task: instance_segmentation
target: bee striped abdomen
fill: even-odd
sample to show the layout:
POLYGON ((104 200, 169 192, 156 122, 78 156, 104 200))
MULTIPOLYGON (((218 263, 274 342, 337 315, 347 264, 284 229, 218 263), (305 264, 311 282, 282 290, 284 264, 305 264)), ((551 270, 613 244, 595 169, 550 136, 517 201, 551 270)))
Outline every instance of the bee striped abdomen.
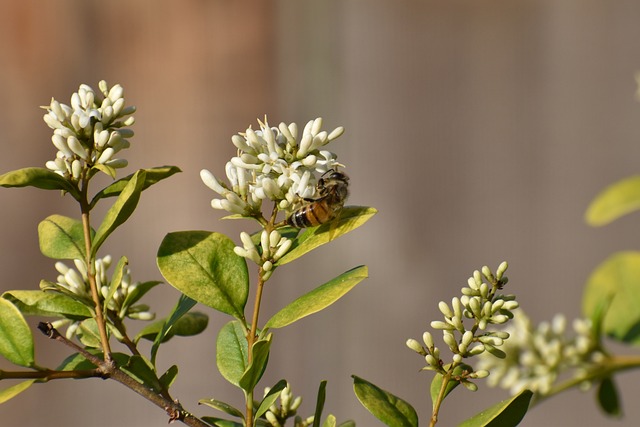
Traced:
POLYGON ((348 196, 348 183, 349 179, 344 173, 334 170, 330 170, 322 176, 317 185, 317 193, 321 196, 316 199, 305 199, 307 203, 291 214, 287 219, 287 224, 297 228, 304 228, 317 226, 328 222, 334 219, 342 209, 345 201, 348 196))
POLYGON ((324 223, 333 218, 334 214, 333 210, 325 203, 317 202, 305 206, 292 214, 288 220, 289 225, 291 225, 297 228, 303 228, 316 226, 324 223))

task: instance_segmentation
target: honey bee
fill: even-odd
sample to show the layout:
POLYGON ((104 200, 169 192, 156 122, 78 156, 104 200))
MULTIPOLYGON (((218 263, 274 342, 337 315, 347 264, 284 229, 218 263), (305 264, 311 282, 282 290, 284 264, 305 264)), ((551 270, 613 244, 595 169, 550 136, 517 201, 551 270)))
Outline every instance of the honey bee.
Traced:
POLYGON ((348 196, 348 183, 349 179, 347 175, 341 172, 331 169, 322 175, 317 184, 316 188, 318 196, 316 199, 304 199, 306 203, 288 217, 286 221, 288 225, 298 228, 312 227, 320 225, 328 222, 335 218, 341 211, 348 196))

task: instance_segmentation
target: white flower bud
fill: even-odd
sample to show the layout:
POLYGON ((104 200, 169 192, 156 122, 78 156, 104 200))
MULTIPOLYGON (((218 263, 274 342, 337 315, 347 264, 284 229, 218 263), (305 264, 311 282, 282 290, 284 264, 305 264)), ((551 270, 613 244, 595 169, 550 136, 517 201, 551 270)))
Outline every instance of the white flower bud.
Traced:
POLYGON ((265 261, 262 265, 262 267, 263 271, 268 272, 272 270, 273 266, 273 265, 271 261, 265 261))
POLYGON ((280 242, 279 246, 276 251, 273 255, 272 257, 273 261, 278 261, 281 257, 285 255, 291 247, 293 242, 291 239, 283 238, 282 238, 280 242))
POLYGON ((339 137, 344 133, 344 127, 341 126, 336 128, 328 135, 328 140, 331 141, 338 138, 339 137))
POLYGON ((406 346, 410 349, 420 354, 425 355, 426 355, 426 353, 424 349, 417 340, 413 339, 408 339, 406 342, 406 346))
POLYGON ((453 317, 453 313, 449 307, 444 301, 440 301, 438 305, 439 310, 440 310, 443 315, 449 318, 453 317))
POLYGON ((218 180, 210 171, 204 169, 200 171, 200 175, 201 179, 205 185, 217 193, 223 195, 227 190, 222 186, 218 180))
POLYGON ((461 363, 463 358, 462 357, 460 354, 457 353, 453 355, 452 360, 454 363, 459 364, 461 363))
POLYGON ((503 261, 499 266, 496 272, 496 276, 498 280, 501 280, 508 267, 508 263, 505 261, 503 261))
POLYGON ((72 162, 71 169, 72 170, 71 174, 74 180, 79 180, 81 175, 82 169, 82 165, 80 161, 76 159, 72 162))
POLYGON ((438 359, 432 355, 431 354, 427 354, 425 357, 425 362, 426 360, 427 364, 435 368, 439 368, 440 367, 438 359))
POLYGON ((424 332, 422 337, 423 339, 423 341, 428 349, 431 350, 433 347, 434 349, 434 343, 433 338, 430 332, 426 331, 428 332, 424 332))
POLYGON ((112 160, 111 159, 115 152, 113 148, 109 147, 108 146, 102 153, 97 161, 98 164, 103 164, 110 160, 112 160))
POLYGON ((67 144, 74 154, 78 156, 84 160, 88 160, 88 155, 87 151, 75 136, 74 136, 67 138, 67 144))
POLYGON ((74 152, 70 149, 65 138, 58 134, 53 133, 52 137, 52 141, 54 146, 65 155, 65 156, 70 158, 74 156, 74 152))
POLYGON ((268 257, 270 251, 269 236, 269 235, 266 230, 263 230, 260 237, 261 237, 260 241, 261 243, 262 251, 265 257, 268 257))
POLYGON ((244 247, 246 250, 255 249, 255 245, 251 237, 248 233, 244 231, 240 233, 240 237, 244 247))

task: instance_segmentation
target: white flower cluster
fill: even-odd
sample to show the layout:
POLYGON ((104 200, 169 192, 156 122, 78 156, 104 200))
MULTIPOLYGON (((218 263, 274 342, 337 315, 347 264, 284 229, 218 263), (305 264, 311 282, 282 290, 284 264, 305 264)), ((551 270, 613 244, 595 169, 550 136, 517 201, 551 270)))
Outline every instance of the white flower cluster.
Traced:
MULTIPOLYGON (((298 396, 294 398, 289 383, 279 395, 280 405, 278 406, 274 403, 266 412, 264 415, 266 419, 272 427, 280 427, 285 425, 286 420, 296 415, 297 409, 298 409, 302 402, 302 397, 298 396)), ((314 417, 312 416, 304 420, 297 416, 296 417, 295 422, 295 426, 306 427, 312 424, 314 417)), ((266 387, 264 393, 265 397, 269 393, 270 388, 266 387)))
POLYGON ((606 357, 600 350, 589 319, 574 319, 573 324, 574 337, 567 336, 567 322, 564 316, 556 315, 551 322, 542 322, 534 329, 528 316, 520 312, 505 330, 513 337, 505 346, 506 359, 481 357, 481 366, 492 371, 492 376, 488 382, 490 386, 500 386, 515 394, 525 389, 531 390, 541 395, 547 395, 562 374, 573 370, 573 378, 586 377, 589 371, 606 357))
POLYGON ((109 88, 105 81, 99 81, 100 92, 96 92, 89 86, 85 84, 80 85, 79 90, 72 95, 70 107, 53 99, 47 109, 44 119, 48 126, 54 130, 52 141, 58 151, 55 159, 46 163, 47 168, 73 181, 79 181, 84 171, 95 166, 115 177, 113 170, 127 166, 127 160, 114 158, 115 154, 131 145, 127 139, 133 136, 133 130, 122 128, 134 124, 134 117, 129 116, 135 112, 135 106, 125 106, 124 90, 119 84, 109 88))
POLYGON ((262 268, 263 273, 262 277, 264 281, 268 280, 272 273, 274 267, 274 263, 278 261, 281 257, 285 255, 292 245, 292 240, 282 236, 276 229, 269 233, 265 230, 263 230, 260 237, 260 248, 255 244, 249 234, 243 231, 240 236, 244 247, 234 247, 234 252, 238 255, 249 259, 253 261, 262 268))
MULTIPOLYGON (((498 267, 495 277, 488 267, 483 267, 481 272, 476 270, 473 275, 468 281, 468 286, 461 289, 462 297, 453 297, 451 306, 444 302, 439 302, 439 308, 444 317, 444 321, 431 321, 431 328, 442 330, 443 340, 453 354, 453 365, 460 365, 464 359, 481 354, 486 351, 498 357, 504 357, 504 353, 498 349, 509 338, 509 334, 503 331, 490 331, 486 330, 489 324, 502 324, 513 318, 512 310, 519 307, 513 295, 504 295, 496 293, 509 281, 504 275, 508 266, 505 261, 498 267), (473 325, 465 325, 465 319, 471 320, 473 325)), ((435 346, 432 334, 427 331, 422 336, 424 345, 414 339, 407 340, 406 345, 411 349, 424 357, 427 364, 423 369, 444 373, 444 363, 440 356, 440 349, 435 346)), ((484 378, 490 373, 486 370, 482 369, 471 372, 467 372, 462 380, 463 384, 471 389, 476 389, 475 384, 469 383, 466 379, 484 378)))
POLYGON ((329 133, 321 130, 322 119, 318 118, 307 123, 299 137, 298 125, 281 123, 278 127, 270 127, 265 117, 264 122, 259 121, 260 129, 254 131, 250 126, 245 132, 232 136, 232 142, 238 150, 238 154, 227 163, 225 168, 228 184, 221 181, 208 170, 201 170, 201 178, 205 184, 224 198, 211 200, 212 207, 245 216, 254 216, 260 212, 263 201, 268 199, 275 202, 280 210, 289 210, 303 198, 309 198, 315 195, 317 182, 316 173, 323 173, 342 165, 337 162, 335 154, 323 148, 341 135, 345 131, 341 126, 329 133))
MULTIPOLYGON (((107 304, 109 309, 117 313, 118 317, 122 319, 126 317, 142 320, 151 320, 155 317, 154 313, 148 312, 148 307, 144 305, 131 306, 127 297, 134 292, 139 283, 138 282, 132 283, 129 267, 125 267, 123 272, 122 279, 116 291, 107 304)), ((62 291, 66 291, 73 294, 89 304, 93 304, 86 266, 84 261, 76 259, 74 262, 76 269, 71 268, 61 262, 55 263, 55 268, 59 273, 55 287, 62 291)), ((107 298, 111 281, 107 275, 107 271, 113 262, 110 254, 100 259, 97 259, 95 263, 95 272, 96 284, 103 298, 107 298)))

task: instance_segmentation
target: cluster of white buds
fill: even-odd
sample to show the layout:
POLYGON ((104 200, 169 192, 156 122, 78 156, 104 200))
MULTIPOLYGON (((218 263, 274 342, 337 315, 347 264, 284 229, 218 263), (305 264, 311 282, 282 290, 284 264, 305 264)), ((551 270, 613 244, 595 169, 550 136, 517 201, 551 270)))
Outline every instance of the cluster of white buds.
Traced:
MULTIPOLYGON (((59 273, 56 284, 62 291, 66 290, 83 300, 88 302, 92 301, 90 286, 88 279, 86 264, 83 260, 75 259, 74 262, 76 269, 71 268, 61 262, 55 262, 55 268, 59 273)), ((108 255, 103 258, 95 260, 95 273, 96 283, 99 289, 105 287, 109 287, 109 280, 106 273, 112 262, 112 256, 108 255)))
POLYGON ((225 168, 228 183, 221 181, 207 170, 201 170, 201 178, 205 184, 224 198, 212 200, 211 204, 213 208, 248 217, 259 214, 264 200, 274 201, 280 210, 290 210, 303 199, 312 197, 316 194, 317 173, 321 174, 342 165, 338 163, 336 154, 324 149, 327 144, 342 135, 344 130, 341 126, 329 133, 321 130, 322 119, 318 118, 307 123, 299 137, 298 125, 281 123, 278 127, 270 127, 265 117, 264 122, 258 121, 260 129, 254 131, 250 126, 245 132, 232 136, 232 142, 238 150, 238 154, 227 163, 225 168))
POLYGON ((125 159, 114 158, 115 154, 131 145, 127 138, 133 137, 133 130, 123 128, 134 124, 134 117, 129 116, 135 112, 135 106, 125 106, 124 89, 118 84, 110 88, 105 81, 99 81, 100 92, 96 92, 89 86, 85 84, 80 85, 79 90, 72 95, 70 107, 53 99, 49 106, 44 107, 47 111, 43 119, 53 131, 52 142, 58 150, 55 160, 46 162, 46 167, 64 177, 76 182, 82 178, 84 172, 94 167, 115 177, 115 169, 126 167, 127 163, 125 159))
MULTIPOLYGON (((462 296, 452 298, 451 306, 445 302, 439 302, 439 308, 444 317, 444 321, 431 321, 432 329, 442 330, 444 342, 452 353, 452 367, 462 364, 465 359, 487 352, 499 357, 504 357, 504 353, 499 349, 510 336, 506 331, 486 330, 490 324, 503 324, 514 317, 512 311, 519 307, 513 295, 504 295, 498 293, 509 280, 504 274, 508 266, 506 262, 502 262, 494 275, 486 265, 481 272, 476 270, 468 282, 468 286, 461 289, 462 296)), ((433 335, 427 331, 422 338, 424 345, 414 339, 407 340, 406 345, 424 358, 427 364, 423 369, 445 374, 445 363, 442 359, 440 349, 434 345, 433 335)), ((483 378, 489 375, 489 371, 485 369, 475 370, 465 369, 459 379, 467 388, 474 390, 478 387, 467 380, 483 378)))
MULTIPOLYGON (((504 330, 513 337, 505 346, 506 359, 482 357, 480 361, 482 368, 491 370, 492 376, 488 382, 490 386, 500 386, 515 394, 525 389, 529 389, 540 395, 549 394, 561 375, 572 372, 571 376, 577 379, 586 378, 589 372, 607 356, 601 350, 589 319, 574 319, 573 324, 573 336, 567 335, 567 321, 563 315, 556 315, 551 322, 542 322, 534 329, 530 320, 524 313, 520 312, 515 317, 514 321, 504 330)), ((586 380, 583 385, 587 387, 591 384, 586 380)))
POLYGON ((265 230, 261 231, 259 247, 247 232, 242 232, 240 235, 243 247, 236 246, 233 251, 238 255, 251 260, 263 269, 263 273, 262 278, 264 281, 268 280, 272 273, 274 268, 274 263, 278 261, 281 257, 285 255, 292 245, 292 240, 282 236, 277 230, 272 230, 270 233, 265 230))
MULTIPOLYGON (((155 319, 155 313, 149 311, 149 306, 144 304, 135 305, 131 305, 131 301, 130 296, 135 293, 136 289, 141 283, 137 282, 132 283, 130 269, 125 265, 121 280, 115 292, 109 300, 107 304, 107 308, 115 312, 120 319, 128 318, 147 321, 155 319)), ((99 288, 103 298, 107 298, 110 286, 104 285, 99 288)))
MULTIPOLYGON (((297 410, 302 402, 302 397, 298 396, 294 398, 289 383, 280 394, 279 398, 280 402, 279 406, 274 403, 265 413, 264 416, 272 427, 283 427, 288 419, 295 416, 295 427, 306 427, 313 424, 313 416, 303 420, 298 416, 296 416, 297 410)), ((271 388, 265 388, 264 396, 266 396, 269 392, 271 388)))

